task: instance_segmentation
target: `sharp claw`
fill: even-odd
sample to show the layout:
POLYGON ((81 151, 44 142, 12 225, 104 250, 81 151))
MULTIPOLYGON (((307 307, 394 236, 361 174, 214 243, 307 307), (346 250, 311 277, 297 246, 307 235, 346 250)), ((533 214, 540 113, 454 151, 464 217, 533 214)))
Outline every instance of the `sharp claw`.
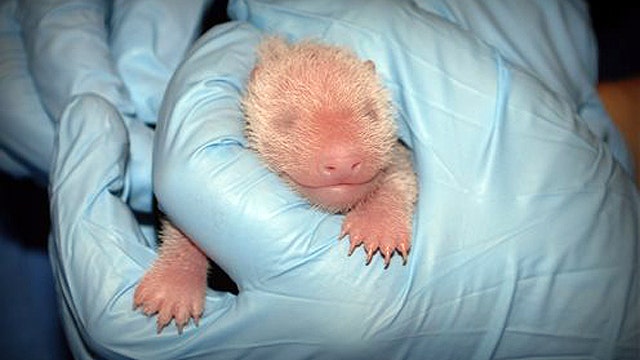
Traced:
POLYGON ((373 248, 369 248, 368 250, 367 248, 367 255, 366 253, 367 258, 366 261, 366 265, 369 265, 371 263, 373 256, 374 252, 373 248))
POLYGON ((182 335, 184 327, 185 327, 185 323, 176 323, 177 328, 179 336, 180 335, 182 335))
POLYGON ((343 227, 340 234, 338 239, 341 240, 348 234, 349 230, 345 227, 343 227))
POLYGON ((193 307, 191 312, 191 316, 193 319, 194 324, 197 328, 199 325, 200 318, 202 315, 202 310, 198 311, 195 307, 193 307))
POLYGON ((157 322, 156 331, 157 334, 159 335, 162 331, 165 326, 166 325, 159 323, 161 322, 157 322))
POLYGON ((351 256, 355 250, 358 245, 356 245, 353 241, 350 245, 349 251, 348 252, 348 256, 351 256))
POLYGON ((407 264, 408 256, 408 250, 405 244, 403 243, 399 245, 398 248, 402 256, 403 260, 403 265, 405 265, 407 264))
POLYGON ((350 246, 348 255, 351 256, 356 248, 361 244, 362 244, 362 241, 351 235, 350 234, 351 239, 350 240, 350 246))
POLYGON ((392 252, 390 248, 386 248, 383 252, 384 258, 385 268, 388 268, 392 254, 392 252))

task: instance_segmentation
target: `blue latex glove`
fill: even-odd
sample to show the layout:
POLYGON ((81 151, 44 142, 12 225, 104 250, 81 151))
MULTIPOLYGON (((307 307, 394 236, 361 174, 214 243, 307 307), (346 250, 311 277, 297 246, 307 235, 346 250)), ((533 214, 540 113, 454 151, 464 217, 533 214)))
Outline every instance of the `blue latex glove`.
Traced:
POLYGON ((518 66, 466 30, 407 1, 348 3, 332 1, 231 2, 232 14, 270 32, 282 32, 293 38, 311 35, 328 42, 351 46, 364 58, 373 59, 395 98, 402 136, 413 148, 421 193, 415 216, 414 243, 408 264, 402 267, 396 257, 385 271, 379 256, 366 268, 363 256, 346 257, 348 242, 337 242, 342 218, 313 210, 271 173, 244 146, 242 115, 238 103, 261 31, 242 21, 215 28, 199 41, 167 89, 154 147, 154 178, 158 199, 171 218, 237 281, 240 296, 209 291, 200 328, 187 327, 181 337, 168 329, 156 336, 155 321, 131 310, 134 286, 155 257, 122 197, 126 174, 127 132, 117 108, 98 96, 75 99, 62 114, 51 187, 54 230, 51 248, 68 330, 77 355, 114 358, 296 358, 475 359, 533 357, 555 359, 568 355, 579 358, 631 358, 638 353, 638 230, 640 196, 603 141, 593 134, 579 115, 579 104, 518 66))
POLYGON ((506 2, 499 0, 478 1, 450 0, 417 0, 417 6, 437 14, 469 31, 475 36, 495 47, 504 57, 539 79, 554 91, 569 98, 577 105, 580 117, 594 134, 608 145, 613 155, 630 174, 634 173, 633 162, 622 136, 607 114, 599 98, 596 88, 598 78, 597 67, 597 46, 594 35, 590 28, 590 22, 587 3, 580 0, 557 1, 535 0, 523 2, 506 2))
POLYGON ((21 27, 16 18, 17 1, 3 1, 0 5, 0 110, 0 170, 17 177, 30 177, 45 185, 47 181, 53 147, 54 131, 54 126, 47 116, 41 104, 28 68, 28 62, 21 35, 21 27))
MULTIPOLYGON (((606 142, 615 157, 627 172, 634 174, 633 162, 621 135, 605 111, 596 91, 597 75, 597 48, 594 35, 590 28, 590 21, 586 3, 579 0, 557 1, 535 0, 524 2, 505 2, 501 0, 474 1, 456 0, 416 0, 407 5, 412 13, 426 12, 437 15, 467 30, 469 35, 489 44, 506 59, 524 71, 536 77, 553 91, 568 98, 576 105, 581 118, 596 136, 606 142)), ((317 36, 318 27, 308 27, 302 22, 282 22, 278 10, 287 7, 300 7, 301 11, 293 16, 312 17, 318 11, 328 16, 342 16, 343 4, 327 5, 323 3, 311 8, 308 4, 296 5, 296 1, 277 1, 278 6, 269 6, 269 1, 238 1, 231 1, 231 12, 237 17, 250 21, 265 31, 275 31, 287 33, 294 37, 317 36)), ((392 29, 382 21, 380 31, 388 30, 399 31, 389 35, 393 37, 405 37, 408 29, 392 29)), ((412 47, 429 45, 423 40, 416 39, 412 47)), ((337 31, 326 27, 334 24, 321 24, 321 31, 337 31)), ((401 23, 394 28, 407 26, 401 23)), ((356 8, 355 3, 350 6, 356 8)), ((378 0, 373 2, 386 2, 378 0)))
POLYGON ((61 113, 73 98, 90 94, 99 95, 115 106, 124 118, 127 125, 131 150, 128 162, 127 183, 128 202, 137 210, 150 211, 152 197, 150 178, 153 131, 143 123, 154 123, 168 80, 198 33, 200 16, 209 0, 192 1, 185 5, 171 0, 155 1, 142 0, 130 1, 73 1, 69 0, 41 1, 26 0, 22 1, 5 1, 2 5, 2 41, 0 41, 1 97, 3 112, 0 124, 0 168, 14 175, 25 175, 46 180, 53 148, 54 126, 61 113))

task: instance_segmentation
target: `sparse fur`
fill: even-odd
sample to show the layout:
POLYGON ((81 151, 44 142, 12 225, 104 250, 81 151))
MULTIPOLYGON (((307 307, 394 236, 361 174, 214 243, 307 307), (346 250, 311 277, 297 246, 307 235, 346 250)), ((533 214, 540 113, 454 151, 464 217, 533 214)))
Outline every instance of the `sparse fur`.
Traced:
MULTIPOLYGON (((273 171, 282 174, 300 169, 313 162, 312 156, 321 150, 318 145, 323 142, 327 125, 334 128, 333 134, 342 133, 351 142, 360 146, 377 168, 385 168, 390 160, 391 149, 397 141, 390 96, 375 73, 373 63, 360 61, 350 49, 322 44, 307 40, 292 45, 277 37, 268 37, 258 49, 258 63, 251 76, 243 102, 247 123, 246 134, 250 147, 256 151, 273 171), (340 115, 353 121, 347 122, 338 120, 328 124, 330 116, 325 116, 320 123, 317 118, 319 114, 340 115)), ((321 204, 315 204, 328 210, 336 210, 321 204)))
POLYGON ((267 37, 258 49, 258 59, 249 81, 243 103, 247 125, 246 134, 250 145, 264 160, 266 164, 313 204, 329 211, 347 213, 342 232, 350 237, 351 250, 364 243, 368 261, 377 250, 381 251, 387 265, 393 252, 397 249, 406 260, 410 244, 411 217, 417 196, 417 180, 413 171, 409 151, 398 141, 389 94, 376 73, 374 62, 361 60, 348 49, 307 40, 292 45, 278 37, 267 37), (333 177, 318 170, 327 152, 332 153, 331 147, 344 149, 334 154, 338 159, 344 156, 354 158, 359 170, 333 177), (341 187, 339 196, 331 192, 341 187))
MULTIPOLYGON (((264 41, 258 51, 258 61, 250 77, 243 103, 247 123, 246 132, 250 147, 259 154, 267 165, 314 205, 329 211, 346 213, 341 235, 350 237, 350 254, 363 243, 369 264, 375 252, 380 251, 388 267, 393 252, 398 251, 406 262, 411 242, 412 214, 417 194, 417 181, 412 168, 409 150, 398 141, 389 95, 376 74, 373 62, 359 60, 354 53, 346 49, 310 41, 290 45, 280 38, 272 37, 264 41)), ((136 289, 133 303, 148 315, 158 313, 158 332, 174 318, 180 332, 192 317, 196 324, 203 310, 207 266, 206 255, 185 235, 169 221, 162 221, 162 243, 158 258, 136 289)))

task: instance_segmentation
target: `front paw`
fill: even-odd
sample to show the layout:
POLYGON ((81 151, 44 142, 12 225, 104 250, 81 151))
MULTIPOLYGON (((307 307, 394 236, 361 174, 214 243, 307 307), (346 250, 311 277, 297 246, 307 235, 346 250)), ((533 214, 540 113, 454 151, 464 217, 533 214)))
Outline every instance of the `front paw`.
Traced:
POLYGON ((367 207, 363 208, 356 208, 348 213, 342 226, 341 238, 349 234, 350 244, 349 255, 352 254, 356 247, 362 244, 366 252, 368 266, 374 254, 379 250, 381 254, 384 258, 385 266, 389 265, 391 257, 395 251, 398 251, 403 258, 403 262, 406 264, 411 242, 411 221, 410 217, 392 209, 377 207, 367 207))
POLYGON ((157 332, 159 333, 173 318, 180 334, 192 317, 196 327, 203 312, 206 287, 206 273, 187 270, 173 264, 156 263, 145 275, 136 289, 134 296, 134 309, 141 307, 143 312, 149 316, 157 313, 157 332))

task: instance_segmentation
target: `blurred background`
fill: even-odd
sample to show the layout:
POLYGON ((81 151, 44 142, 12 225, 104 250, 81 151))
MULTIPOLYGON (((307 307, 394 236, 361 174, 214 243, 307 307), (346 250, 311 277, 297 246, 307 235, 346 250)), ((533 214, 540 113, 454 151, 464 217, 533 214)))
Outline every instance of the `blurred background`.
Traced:
MULTIPOLYGON (((3 324, 0 328, 0 359, 71 359, 58 316, 55 301, 56 297, 51 270, 47 255, 47 238, 49 230, 49 219, 47 189, 27 179, 15 179, 4 173, 0 173, 0 273, 0 309, 4 309, 3 324)), ((621 95, 637 107, 640 99, 640 43, 637 39, 640 32, 640 4, 633 2, 607 2, 589 1, 593 24, 598 42, 600 59, 599 67, 600 77, 606 105, 615 100, 621 91, 627 91, 621 95)), ((226 1, 216 1, 203 21, 203 32, 215 24, 226 20, 226 1)), ((627 114, 620 126, 637 148, 639 120, 635 114, 627 114)))

